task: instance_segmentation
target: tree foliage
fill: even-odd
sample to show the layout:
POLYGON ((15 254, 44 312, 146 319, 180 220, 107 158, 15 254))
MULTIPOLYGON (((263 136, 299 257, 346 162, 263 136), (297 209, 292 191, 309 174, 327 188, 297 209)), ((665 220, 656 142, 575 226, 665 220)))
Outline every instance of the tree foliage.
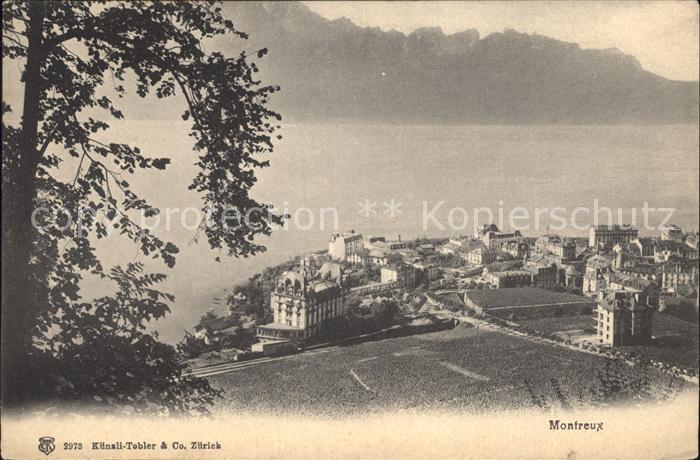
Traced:
POLYGON ((205 50, 205 42, 217 36, 246 39, 212 2, 33 2, 3 2, 3 61, 16 61, 22 66, 23 102, 20 124, 8 122, 11 109, 3 104, 3 257, 2 338, 4 383, 2 400, 9 402, 42 396, 68 398, 92 395, 95 401, 119 404, 122 400, 142 409, 157 404, 169 410, 200 410, 216 395, 205 382, 185 377, 173 348, 158 342, 157 337, 144 331, 146 323, 166 315, 172 297, 153 288, 165 275, 143 273, 142 265, 103 268, 92 242, 116 232, 136 243, 141 253, 173 267, 178 248, 138 225, 134 214, 154 215, 160 212, 130 188, 129 177, 138 170, 165 170, 170 160, 152 157, 135 146, 101 140, 109 134, 109 120, 125 117, 116 102, 132 90, 141 97, 166 98, 177 95, 187 102, 182 118, 190 122, 197 172, 189 187, 201 195, 204 219, 199 228, 210 246, 237 257, 253 255, 265 249, 253 237, 268 233, 282 218, 264 213, 271 208, 249 197, 257 169, 267 166, 279 115, 265 107, 276 87, 263 85, 253 77, 258 69, 245 52, 233 57, 205 50), (109 279, 118 285, 117 293, 88 302, 81 297, 80 284, 87 275, 109 279), (48 222, 48 213, 33 213, 40 208, 64 211, 65 221, 48 222), (72 156, 77 167, 67 181, 62 173, 72 156), (231 220, 231 209, 234 216, 249 216, 246 222, 231 220))

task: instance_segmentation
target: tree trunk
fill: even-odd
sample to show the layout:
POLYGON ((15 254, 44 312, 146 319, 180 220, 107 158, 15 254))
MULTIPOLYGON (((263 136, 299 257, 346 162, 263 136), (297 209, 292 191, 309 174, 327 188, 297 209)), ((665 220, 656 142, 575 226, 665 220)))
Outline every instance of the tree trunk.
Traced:
POLYGON ((40 158, 37 147, 37 136, 40 110, 39 105, 42 88, 41 68, 43 59, 43 25, 47 3, 35 1, 28 3, 29 19, 27 32, 28 46, 24 78, 24 95, 22 121, 17 158, 9 170, 2 171, 8 176, 3 185, 2 260, 2 330, 0 335, 2 342, 2 397, 3 405, 20 402, 24 397, 32 392, 32 384, 36 383, 32 376, 32 337, 37 317, 30 264, 35 231, 30 221, 36 199, 36 173, 40 158))

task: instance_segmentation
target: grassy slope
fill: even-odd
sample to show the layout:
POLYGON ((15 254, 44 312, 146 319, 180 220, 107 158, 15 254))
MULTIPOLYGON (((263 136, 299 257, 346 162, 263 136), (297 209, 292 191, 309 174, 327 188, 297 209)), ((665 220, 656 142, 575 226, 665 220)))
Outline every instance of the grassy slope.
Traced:
POLYGON ((578 316, 570 316, 545 318, 525 319, 517 321, 519 323, 524 326, 546 333, 552 333, 562 331, 568 331, 577 330, 594 327, 594 321, 591 316, 585 315, 578 316))
MULTIPOLYGON (((575 407, 585 405, 599 384, 598 374, 608 362, 605 358, 495 332, 458 327, 454 330, 355 345, 312 356, 300 356, 210 378, 212 384, 226 390, 225 400, 220 406, 231 410, 260 412, 270 414, 287 412, 337 415, 377 411, 411 409, 468 409, 474 411, 484 411, 534 407, 531 392, 551 405, 559 405, 553 384, 560 386, 565 399, 575 407), (352 370, 371 390, 365 389, 351 374, 352 370)), ((657 385, 666 385, 668 378, 654 371, 654 379, 657 385)), ((636 368, 623 366, 623 373, 635 374, 636 368)))

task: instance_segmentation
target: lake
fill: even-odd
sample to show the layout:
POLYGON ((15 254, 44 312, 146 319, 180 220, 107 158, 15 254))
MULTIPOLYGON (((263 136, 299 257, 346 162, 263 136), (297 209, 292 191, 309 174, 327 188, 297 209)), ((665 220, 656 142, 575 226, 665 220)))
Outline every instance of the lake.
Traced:
MULTIPOLYGON (((338 124, 292 125, 283 125, 269 168, 260 172, 252 195, 292 214, 290 228, 276 230, 271 237, 261 239, 269 251, 249 259, 231 259, 223 256, 220 263, 213 261, 217 254, 206 246, 206 242, 192 243, 194 218, 191 214, 182 226, 176 212, 171 230, 155 229, 162 237, 177 244, 181 250, 173 271, 160 264, 148 264, 170 275, 163 289, 177 296, 170 315, 155 325, 164 340, 177 342, 208 308, 224 309, 226 290, 265 267, 288 259, 304 251, 325 248, 336 218, 338 229, 392 237, 443 236, 472 233, 475 208, 489 207, 496 222, 509 229, 509 214, 519 208, 516 223, 524 234, 539 234, 551 229, 570 236, 586 236, 585 228, 593 222, 594 199, 598 208, 611 207, 614 220, 629 221, 635 213, 640 233, 652 235, 670 211, 649 211, 648 226, 643 225, 643 208, 676 208, 670 220, 686 230, 698 228, 698 126, 417 126, 338 124), (560 207, 558 218, 550 211, 560 207), (562 215, 568 223, 561 229, 562 215), (533 215, 539 211, 537 226, 533 215)), ((131 121, 114 125, 109 140, 134 143, 149 155, 173 158, 167 172, 142 172, 131 181, 135 189, 158 207, 182 208, 197 206, 198 196, 186 188, 194 174, 192 146, 185 123, 131 121)), ((132 244, 115 234, 97 244, 107 264, 143 260, 132 244)), ((488 220, 488 212, 479 211, 479 221, 488 220)), ((607 223, 606 212, 600 211, 601 223, 607 223)), ((85 293, 99 291, 92 285, 85 293)))

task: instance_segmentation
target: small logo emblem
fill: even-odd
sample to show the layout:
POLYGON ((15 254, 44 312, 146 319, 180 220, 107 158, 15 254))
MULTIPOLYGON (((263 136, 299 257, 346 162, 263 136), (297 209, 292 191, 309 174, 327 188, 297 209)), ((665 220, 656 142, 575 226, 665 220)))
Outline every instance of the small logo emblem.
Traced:
POLYGON ((39 438, 39 442, 38 449, 47 456, 55 450, 54 442, 55 438, 47 436, 39 438))

